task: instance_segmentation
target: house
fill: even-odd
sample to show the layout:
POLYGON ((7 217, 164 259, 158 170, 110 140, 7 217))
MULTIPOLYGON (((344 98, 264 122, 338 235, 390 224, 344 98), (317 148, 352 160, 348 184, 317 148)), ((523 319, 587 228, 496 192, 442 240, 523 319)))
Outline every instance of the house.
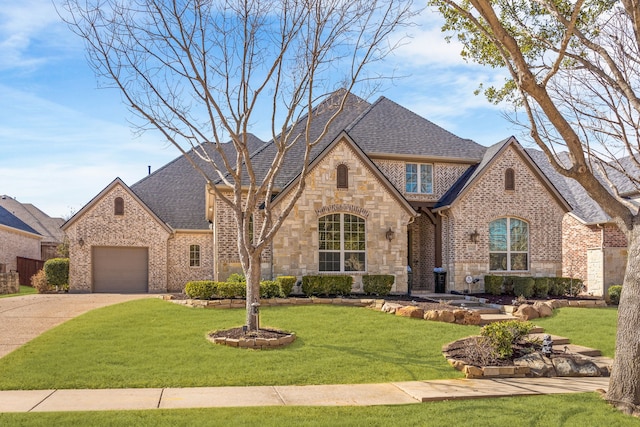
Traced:
MULTIPOLYGON (((363 274, 392 274, 395 278, 393 293, 434 292, 434 268, 446 271, 445 291, 482 291, 484 274, 562 275, 563 218, 573 209, 565 197, 515 138, 508 138, 488 148, 456 136, 383 96, 371 104, 350 94, 345 108, 313 151, 307 175, 300 176, 300 146, 290 152, 276 180, 277 193, 272 203, 277 213, 292 194, 296 181, 305 179, 305 189, 262 258, 262 277, 266 279, 281 275, 348 274, 354 277, 354 291, 361 291, 363 274)), ((179 157, 130 187, 117 178, 63 225, 70 244, 70 292, 180 292, 188 280, 222 280, 241 270, 236 245, 236 234, 232 211, 224 204, 184 157, 179 157)), ((259 177, 265 175, 274 154, 274 145, 249 135, 252 162, 259 177)), ((335 107, 335 97, 329 97, 311 112, 316 116, 311 129, 304 129, 304 117, 291 131, 318 135, 335 107)), ((209 143, 201 147, 215 159, 217 155, 209 143)), ((212 183, 223 192, 231 191, 220 181, 212 183)), ((224 143, 224 149, 233 154, 233 145, 224 143)))
POLYGON ((17 257, 40 259, 41 243, 42 237, 39 233, 6 209, 0 205, 0 273, 13 271, 17 271, 17 257))

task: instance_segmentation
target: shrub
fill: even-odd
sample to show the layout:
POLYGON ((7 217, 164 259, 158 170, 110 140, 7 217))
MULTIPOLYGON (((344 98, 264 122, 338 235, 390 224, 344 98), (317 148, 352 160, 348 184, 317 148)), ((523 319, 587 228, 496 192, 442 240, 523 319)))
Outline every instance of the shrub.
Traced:
POLYGON ((220 298, 242 298, 246 297, 246 284, 243 282, 219 282, 217 285, 217 296, 220 298))
POLYGON ((484 282, 485 292, 494 295, 499 295, 502 293, 503 277, 495 275, 484 275, 484 282))
POLYGON ((513 277, 513 292, 515 296, 523 296, 526 298, 531 298, 534 294, 534 288, 535 282, 532 277, 513 277))
POLYGON ((280 288, 280 295, 284 298, 290 295, 298 279, 294 276, 280 276, 275 279, 280 288))
POLYGON ((185 286, 185 294, 191 298, 195 299, 208 300, 213 298, 217 294, 218 282, 210 281, 189 281, 185 286))
POLYGON ((331 276, 309 275, 302 278, 302 291, 306 296, 319 295, 327 296, 328 295, 347 295, 351 293, 353 278, 350 276, 331 276))
POLYGON ((48 293, 53 291, 53 288, 47 281, 46 275, 43 268, 35 274, 30 278, 31 283, 32 287, 36 289, 38 293, 48 293))
POLYGON ((519 341, 532 330, 533 324, 529 322, 523 322, 516 320, 497 322, 484 326, 481 331, 481 336, 486 337, 489 341, 493 349, 498 357, 503 359, 512 357, 513 351, 513 345, 519 341))
POLYGON ((260 282, 260 297, 265 299, 279 297, 281 294, 281 289, 278 283, 275 281, 266 280, 260 282))
POLYGON ((389 294, 396 278, 392 275, 362 275, 363 289, 364 293, 368 295, 372 295, 385 296, 389 294))
POLYGON ((232 283, 246 283, 246 279, 244 275, 245 274, 239 273, 232 273, 227 280, 227 282, 232 283))
POLYGON ((69 269, 69 258, 53 258, 46 261, 44 265, 44 271, 46 275, 47 282, 51 285, 60 288, 64 288, 68 289, 69 269))
POLYGON ((572 278, 568 278, 567 280, 567 284, 566 293, 574 298, 584 291, 584 285, 582 280, 580 279, 572 278))
POLYGON ((618 305, 620 300, 620 297, 622 289, 622 285, 613 285, 609 287, 608 292, 608 298, 610 303, 613 304, 618 305))
POLYGON ((544 297, 548 296, 549 292, 549 278, 545 277, 538 277, 534 279, 534 295, 538 297, 544 297))
POLYGON ((503 283, 502 287, 503 289, 503 293, 507 295, 514 295, 514 282, 517 278, 517 276, 504 276, 503 279, 503 283))
POLYGON ((554 296, 563 296, 564 294, 564 287, 563 278, 555 277, 550 277, 548 278, 549 290, 549 295, 554 296))

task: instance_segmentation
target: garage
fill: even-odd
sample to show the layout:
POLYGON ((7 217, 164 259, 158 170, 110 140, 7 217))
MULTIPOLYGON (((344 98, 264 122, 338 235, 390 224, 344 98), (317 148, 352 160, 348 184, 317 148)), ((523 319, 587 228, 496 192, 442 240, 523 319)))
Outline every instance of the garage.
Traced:
POLYGON ((144 247, 92 247, 92 254, 93 292, 102 293, 144 293, 148 292, 148 248, 144 247))

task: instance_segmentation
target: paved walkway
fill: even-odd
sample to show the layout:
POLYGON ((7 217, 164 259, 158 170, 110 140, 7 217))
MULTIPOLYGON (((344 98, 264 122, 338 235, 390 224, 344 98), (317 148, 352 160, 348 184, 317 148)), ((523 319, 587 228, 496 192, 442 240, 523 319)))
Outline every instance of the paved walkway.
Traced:
POLYGON ((107 410, 130 410, 262 406, 360 406, 406 404, 442 400, 468 399, 567 393, 591 392, 608 387, 608 377, 590 378, 514 378, 471 380, 467 379, 343 385, 275 386, 183 388, 125 389, 0 391, 0 412, 96 411, 107 410))
POLYGON ((0 357, 4 356, 46 331, 74 317, 94 309, 130 300, 158 296, 151 294, 130 295, 120 294, 31 294, 27 295, 0 299, 0 357))

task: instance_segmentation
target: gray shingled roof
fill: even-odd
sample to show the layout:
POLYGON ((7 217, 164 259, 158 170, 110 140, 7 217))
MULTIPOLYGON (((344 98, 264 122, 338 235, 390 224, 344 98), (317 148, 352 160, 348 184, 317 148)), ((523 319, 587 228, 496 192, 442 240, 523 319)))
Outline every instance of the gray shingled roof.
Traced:
POLYGON ((415 113, 382 96, 360 117, 349 126, 346 130, 350 137, 368 154, 389 154, 438 158, 471 159, 479 162, 487 148, 471 140, 458 137, 415 113))
POLYGON ((35 234, 39 234, 39 233, 6 209, 0 205, 0 224, 19 230, 35 234))
POLYGON ((0 198, 0 206, 4 208, 14 215, 43 237, 42 241, 46 243, 61 243, 64 239, 64 233, 60 227, 65 221, 61 218, 53 218, 49 216, 32 204, 26 203, 22 203, 15 199, 3 194, 0 198))
MULTIPOLYGON (((130 187, 133 192, 163 221, 175 229, 208 229, 209 225, 205 217, 205 196, 206 180, 200 173, 196 171, 186 158, 182 155, 172 161, 130 187)), ((251 152, 265 143, 253 135, 248 135, 248 147, 251 152)), ((193 156, 196 163, 214 178, 213 169, 209 164, 197 156, 193 156)), ((221 144, 230 160, 235 161, 235 147, 231 144, 221 144)), ((206 144, 205 149, 215 161, 220 161, 220 157, 212 144, 206 144)))

